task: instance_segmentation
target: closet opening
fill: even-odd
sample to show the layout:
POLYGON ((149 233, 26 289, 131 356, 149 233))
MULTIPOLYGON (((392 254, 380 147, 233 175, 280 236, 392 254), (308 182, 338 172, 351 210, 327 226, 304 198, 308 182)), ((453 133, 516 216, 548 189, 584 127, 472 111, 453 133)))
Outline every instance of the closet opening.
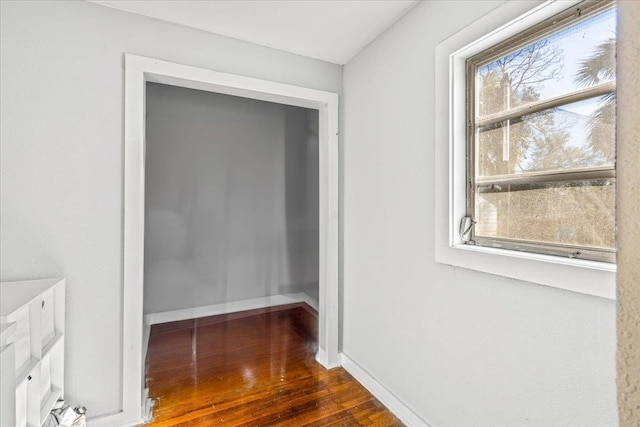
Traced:
POLYGON ((146 324, 156 324, 277 305, 305 302, 317 311, 319 295, 319 189, 318 110, 198 90, 148 82, 146 88, 144 311, 146 324))
POLYGON ((145 381, 145 362, 151 324, 174 322, 216 322, 211 315, 221 315, 228 320, 254 309, 268 314, 292 308, 291 325, 310 331, 317 343, 311 347, 317 361, 326 368, 340 366, 338 331, 338 97, 333 93, 224 73, 132 55, 125 55, 125 125, 123 323, 123 423, 140 421, 148 415, 149 401, 145 381), (301 321, 300 306, 317 316, 301 321))
MULTIPOLYGON (((145 327, 150 327, 150 347, 164 346, 164 350, 148 355, 146 363, 147 384, 154 399, 164 395, 159 390, 171 379, 162 375, 169 370, 171 377, 186 375, 187 380, 210 382, 221 377, 235 379, 241 370, 260 371, 265 360, 286 367, 282 358, 298 347, 317 349, 317 316, 319 293, 319 189, 318 110, 156 83, 146 82, 146 95, 144 298, 145 327), (237 314, 224 322, 233 312, 252 319, 241 324, 237 314), (276 316, 263 314, 265 308, 281 312, 276 316), (207 365, 194 370, 193 363, 207 365), (217 364, 226 364, 223 369, 215 370, 217 364), (313 323, 315 330, 304 330, 313 323), (229 360, 242 361, 236 366, 229 360), (222 350, 226 356, 217 357, 222 350)), ((252 381, 270 382, 270 373, 262 369, 262 377, 252 381)), ((247 385, 240 381, 228 387, 244 389, 247 385)), ((190 391, 198 393, 198 385, 193 383, 190 391)))

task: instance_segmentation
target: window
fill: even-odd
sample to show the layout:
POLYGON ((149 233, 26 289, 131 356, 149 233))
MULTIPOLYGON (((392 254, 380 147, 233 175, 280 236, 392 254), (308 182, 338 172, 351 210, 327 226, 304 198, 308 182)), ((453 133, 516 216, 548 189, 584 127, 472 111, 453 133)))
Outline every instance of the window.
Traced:
POLYGON ((461 239, 468 244, 615 263, 615 67, 616 19, 614 2, 604 1, 579 4, 466 59, 467 119, 467 188, 466 219, 461 225, 461 239))
POLYGON ((612 299, 616 299, 614 251, 615 135, 613 127, 615 107, 615 70, 612 53, 615 48, 616 13, 613 1, 547 1, 532 8, 531 3, 514 0, 503 3, 469 25, 462 26, 435 47, 435 258, 437 262, 561 289, 612 299), (589 79, 580 79, 576 71, 588 64, 583 75, 589 79), (471 227, 460 220, 466 217, 477 222, 471 227))

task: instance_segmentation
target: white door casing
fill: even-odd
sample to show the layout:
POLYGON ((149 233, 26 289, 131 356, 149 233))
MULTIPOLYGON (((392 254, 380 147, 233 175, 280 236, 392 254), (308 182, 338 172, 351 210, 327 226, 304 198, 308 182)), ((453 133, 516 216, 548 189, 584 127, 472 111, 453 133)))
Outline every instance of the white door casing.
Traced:
POLYGON ((319 110, 319 230, 319 347, 316 358, 324 367, 331 368, 341 365, 338 349, 339 322, 338 315, 339 294, 338 275, 339 240, 338 227, 339 191, 338 187, 339 161, 338 138, 338 95, 334 93, 221 72, 134 55, 125 54, 125 102, 123 268, 123 343, 122 412, 92 421, 92 426, 109 425, 133 425, 142 420, 144 403, 143 317, 145 178, 145 93, 146 81, 314 109, 319 110))

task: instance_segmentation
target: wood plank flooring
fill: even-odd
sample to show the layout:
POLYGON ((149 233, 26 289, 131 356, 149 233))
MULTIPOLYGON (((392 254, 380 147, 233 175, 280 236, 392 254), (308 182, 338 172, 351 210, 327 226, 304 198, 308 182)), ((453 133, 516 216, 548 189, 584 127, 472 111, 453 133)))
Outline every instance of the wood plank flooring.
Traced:
POLYGON ((341 367, 327 371, 314 358, 317 347, 317 314, 305 304, 290 305, 152 326, 146 363, 147 381, 151 397, 155 402, 152 421, 146 425, 165 426, 403 426, 398 419, 341 367))

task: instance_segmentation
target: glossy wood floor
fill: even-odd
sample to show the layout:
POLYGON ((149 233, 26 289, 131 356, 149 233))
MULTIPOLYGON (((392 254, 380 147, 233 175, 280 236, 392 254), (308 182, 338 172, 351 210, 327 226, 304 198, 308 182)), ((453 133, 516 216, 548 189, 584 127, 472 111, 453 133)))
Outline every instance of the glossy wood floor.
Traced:
POLYGON ((355 426, 361 425, 398 426, 404 425, 363 387, 341 368, 327 371, 315 361, 317 321, 317 314, 304 303, 273 308, 157 325, 152 326, 147 359, 147 381, 151 398, 155 400, 153 419, 148 425, 161 426, 355 426))

